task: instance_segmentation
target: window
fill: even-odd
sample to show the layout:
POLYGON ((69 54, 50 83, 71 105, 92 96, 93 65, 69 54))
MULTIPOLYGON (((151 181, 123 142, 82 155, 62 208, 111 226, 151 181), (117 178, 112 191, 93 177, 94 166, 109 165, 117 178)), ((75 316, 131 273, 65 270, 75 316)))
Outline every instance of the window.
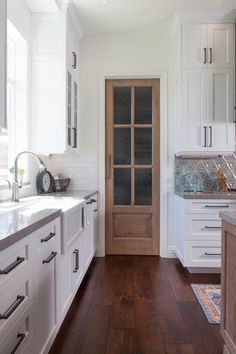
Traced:
POLYGON ((7 95, 7 103, 6 107, 7 121, 7 130, 3 131, 0 131, 0 178, 9 178, 9 169, 12 165, 16 153, 28 147, 27 140, 28 123, 27 119, 28 113, 28 46, 26 41, 9 20, 7 22, 7 85, 6 89, 7 95))

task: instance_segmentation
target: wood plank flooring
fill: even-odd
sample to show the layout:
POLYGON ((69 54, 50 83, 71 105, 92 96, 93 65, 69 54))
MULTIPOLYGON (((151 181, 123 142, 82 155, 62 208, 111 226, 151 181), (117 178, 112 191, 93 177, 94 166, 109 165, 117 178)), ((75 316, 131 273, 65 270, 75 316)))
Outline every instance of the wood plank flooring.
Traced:
POLYGON ((190 275, 176 259, 162 259, 158 257, 136 256, 109 256, 102 259, 94 259, 57 336, 50 351, 50 354, 223 354, 223 342, 221 338, 218 325, 210 325, 200 307, 190 287, 190 283, 220 283, 220 276, 216 274, 190 275))

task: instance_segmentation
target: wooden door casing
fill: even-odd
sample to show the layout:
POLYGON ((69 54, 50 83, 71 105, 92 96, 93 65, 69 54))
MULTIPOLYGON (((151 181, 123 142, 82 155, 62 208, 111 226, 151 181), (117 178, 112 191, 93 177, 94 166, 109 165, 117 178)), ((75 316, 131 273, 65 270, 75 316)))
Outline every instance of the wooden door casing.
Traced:
POLYGON ((136 80, 107 80, 106 83, 106 195, 105 199, 106 207, 106 254, 122 254, 145 255, 159 255, 159 218, 160 212, 159 208, 160 170, 160 79, 138 79, 136 80), (135 128, 143 128, 147 127, 152 129, 152 165, 135 165, 134 156, 134 136, 135 128), (134 119, 134 93, 136 87, 152 87, 152 124, 135 124, 134 119), (113 100, 113 90, 118 87, 123 88, 127 87, 131 88, 131 124, 125 126, 121 125, 113 124, 114 103, 113 100), (114 139, 114 128, 131 127, 131 165, 121 166, 114 165, 114 153, 113 149, 114 139), (135 172, 137 168, 152 168, 152 205, 134 205, 135 185, 134 187, 135 172), (131 205, 114 205, 114 168, 121 168, 130 168, 131 172, 131 205))

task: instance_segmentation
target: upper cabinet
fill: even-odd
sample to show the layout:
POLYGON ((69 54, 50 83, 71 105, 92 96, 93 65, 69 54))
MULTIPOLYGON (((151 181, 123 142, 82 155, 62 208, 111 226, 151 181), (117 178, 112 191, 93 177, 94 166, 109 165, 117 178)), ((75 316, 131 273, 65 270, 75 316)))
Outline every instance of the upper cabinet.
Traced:
POLYGON ((191 24, 187 23, 180 26, 180 36, 179 40, 180 44, 179 69, 179 85, 178 89, 179 97, 179 104, 178 117, 176 127, 176 153, 179 154, 216 154, 231 152, 235 151, 234 96, 234 62, 235 64, 234 53, 235 44, 234 23, 205 24, 207 23, 191 24))
POLYGON ((234 37, 234 25, 226 23, 224 24, 189 24, 183 25, 181 30, 182 34, 182 68, 224 68, 228 67, 232 68, 234 65, 234 47, 233 43, 234 37))
POLYGON ((33 115, 32 120, 33 134, 31 143, 34 151, 42 154, 47 153, 56 154, 77 151, 78 147, 78 97, 79 67, 78 63, 80 34, 77 28, 76 22, 71 15, 72 11, 62 10, 58 13, 50 14, 34 14, 32 20, 33 42, 32 80, 33 84, 32 96, 33 108, 32 106, 33 115))
POLYGON ((1 56, 0 65, 0 128, 6 129, 7 127, 6 112, 6 2, 5 0, 1 0, 0 3, 0 58, 1 56))

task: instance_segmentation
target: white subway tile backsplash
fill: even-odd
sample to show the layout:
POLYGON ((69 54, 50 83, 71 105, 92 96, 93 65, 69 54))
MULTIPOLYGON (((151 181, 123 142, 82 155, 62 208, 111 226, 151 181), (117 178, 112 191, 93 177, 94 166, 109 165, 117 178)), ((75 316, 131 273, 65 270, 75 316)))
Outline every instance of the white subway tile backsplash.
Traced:
POLYGON ((71 180, 69 190, 88 189, 97 189, 97 155, 80 154, 66 154, 62 155, 54 155, 47 157, 41 156, 46 165, 49 171, 54 175, 61 173, 66 177, 69 177, 71 180))

